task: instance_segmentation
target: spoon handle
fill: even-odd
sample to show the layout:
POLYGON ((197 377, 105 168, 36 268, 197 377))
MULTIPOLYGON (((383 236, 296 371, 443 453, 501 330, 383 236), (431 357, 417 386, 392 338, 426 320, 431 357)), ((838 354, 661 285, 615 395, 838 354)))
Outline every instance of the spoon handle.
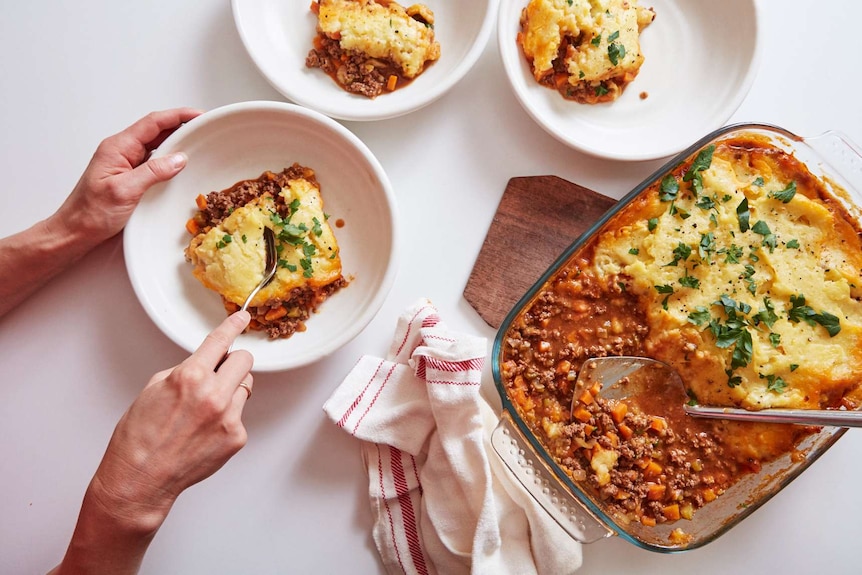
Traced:
POLYGON ((754 422, 783 423, 823 426, 850 427, 862 427, 862 411, 846 410, 772 409, 753 411, 739 408, 696 406, 685 405, 684 409, 687 414, 696 417, 754 422))

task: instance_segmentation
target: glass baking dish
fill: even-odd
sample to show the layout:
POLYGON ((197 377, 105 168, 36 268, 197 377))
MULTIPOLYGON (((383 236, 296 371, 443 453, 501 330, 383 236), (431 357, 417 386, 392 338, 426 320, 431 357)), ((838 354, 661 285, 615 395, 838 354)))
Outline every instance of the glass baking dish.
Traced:
POLYGON ((711 542, 751 514, 800 474, 842 436, 846 428, 826 428, 806 437, 798 447, 805 457, 792 459, 790 453, 763 466, 760 472, 749 474, 729 488, 722 496, 699 509, 692 519, 684 522, 688 539, 684 542, 670 543, 671 532, 680 522, 663 523, 650 527, 634 522, 625 523, 615 519, 598 498, 572 480, 555 461, 522 419, 506 392, 501 369, 506 335, 517 316, 532 303, 541 289, 593 235, 599 232, 621 210, 652 185, 660 181, 678 165, 712 143, 745 134, 753 134, 792 154, 826 185, 828 190, 857 222, 862 221, 862 151, 845 136, 831 131, 817 137, 803 138, 777 126, 747 123, 728 126, 709 134, 671 160, 629 193, 561 254, 509 313, 499 329, 492 349, 492 372, 502 404, 501 420, 492 436, 492 446, 510 470, 545 510, 577 541, 587 544, 615 534, 647 550, 669 553, 693 549, 711 542))

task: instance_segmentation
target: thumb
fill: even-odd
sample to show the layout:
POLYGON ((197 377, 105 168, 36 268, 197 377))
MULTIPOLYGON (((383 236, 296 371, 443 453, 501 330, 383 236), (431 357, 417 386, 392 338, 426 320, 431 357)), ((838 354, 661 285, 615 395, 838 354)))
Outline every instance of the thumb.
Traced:
POLYGON ((166 181, 173 177, 184 168, 187 162, 187 156, 182 153, 175 153, 165 156, 151 159, 133 169, 125 175, 127 182, 133 189, 137 189, 143 191, 158 183, 166 181))

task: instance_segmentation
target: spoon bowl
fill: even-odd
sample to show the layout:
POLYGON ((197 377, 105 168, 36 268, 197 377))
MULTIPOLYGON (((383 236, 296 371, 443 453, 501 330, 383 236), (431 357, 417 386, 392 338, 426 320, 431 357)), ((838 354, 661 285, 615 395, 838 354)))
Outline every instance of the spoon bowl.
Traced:
MULTIPOLYGON (((263 232, 265 245, 265 266, 263 276, 260 282, 250 293, 241 307, 241 311, 246 311, 254 297, 258 294, 258 292, 272 281, 275 276, 277 268, 277 252, 275 242, 275 236, 273 231, 270 227, 265 227, 263 232)), ((226 355, 232 351, 234 343, 228 349, 226 355)))
MULTIPOLYGON (((741 408, 701 406, 689 395, 678 373, 669 364, 649 358, 632 356, 614 356, 587 359, 578 373, 572 404, 573 414, 579 397, 586 390, 600 391, 605 399, 623 399, 627 397, 661 393, 654 401, 680 401, 685 414, 695 417, 753 422, 782 423, 816 426, 862 427, 862 411, 838 409, 775 409, 749 410, 741 408)), ((671 405, 674 409, 679 406, 671 405)))

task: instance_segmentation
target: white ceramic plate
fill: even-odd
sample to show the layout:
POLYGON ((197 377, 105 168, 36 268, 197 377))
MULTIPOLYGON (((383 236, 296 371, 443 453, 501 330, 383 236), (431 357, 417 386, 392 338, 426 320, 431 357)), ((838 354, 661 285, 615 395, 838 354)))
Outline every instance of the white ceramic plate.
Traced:
POLYGON ((493 29, 499 0, 421 0, 435 13, 435 35, 441 46, 441 57, 410 84, 391 93, 385 93, 372 100, 362 96, 348 93, 341 88, 322 70, 306 68, 305 61, 316 33, 317 17, 309 10, 310 0, 232 0, 233 14, 239 34, 250 56, 266 79, 288 99, 338 119, 359 121, 392 118, 420 109, 439 98, 464 77, 480 56, 493 29))
POLYGON ((654 7, 656 18, 641 34, 641 46, 645 59, 638 76, 614 103, 587 105, 565 100, 556 92, 537 83, 516 40, 521 12, 529 0, 502 0, 498 22, 498 42, 505 70, 518 100, 535 121, 553 136, 571 147, 592 155, 617 160, 648 160, 666 157, 679 152, 704 135, 724 125, 743 101, 757 73, 760 52, 758 28, 759 15, 756 0, 693 1, 689 0, 641 0, 639 4, 654 7), (649 94, 646 99, 639 98, 642 92, 649 94))
POLYGON ((145 310, 162 331, 176 343, 190 352, 197 348, 208 333, 227 316, 218 294, 204 287, 193 277, 191 265, 184 260, 184 250, 191 238, 183 226, 194 213, 197 194, 224 189, 241 180, 259 177, 265 170, 280 171, 296 162, 315 170, 328 215, 345 221, 344 227, 334 229, 340 247, 344 276, 354 278, 348 287, 333 294, 307 322, 307 330, 287 339, 269 340, 259 331, 242 335, 235 346, 253 352, 256 371, 275 371, 298 367, 319 360, 355 337, 376 314, 388 293, 396 273, 396 225, 393 193, 386 173, 365 145, 342 125, 318 113, 286 102, 249 102, 225 106, 206 113, 177 130, 154 153, 159 156, 178 151, 188 154, 188 166, 173 179, 148 191, 133 214, 124 232, 125 261, 132 285, 145 310))

